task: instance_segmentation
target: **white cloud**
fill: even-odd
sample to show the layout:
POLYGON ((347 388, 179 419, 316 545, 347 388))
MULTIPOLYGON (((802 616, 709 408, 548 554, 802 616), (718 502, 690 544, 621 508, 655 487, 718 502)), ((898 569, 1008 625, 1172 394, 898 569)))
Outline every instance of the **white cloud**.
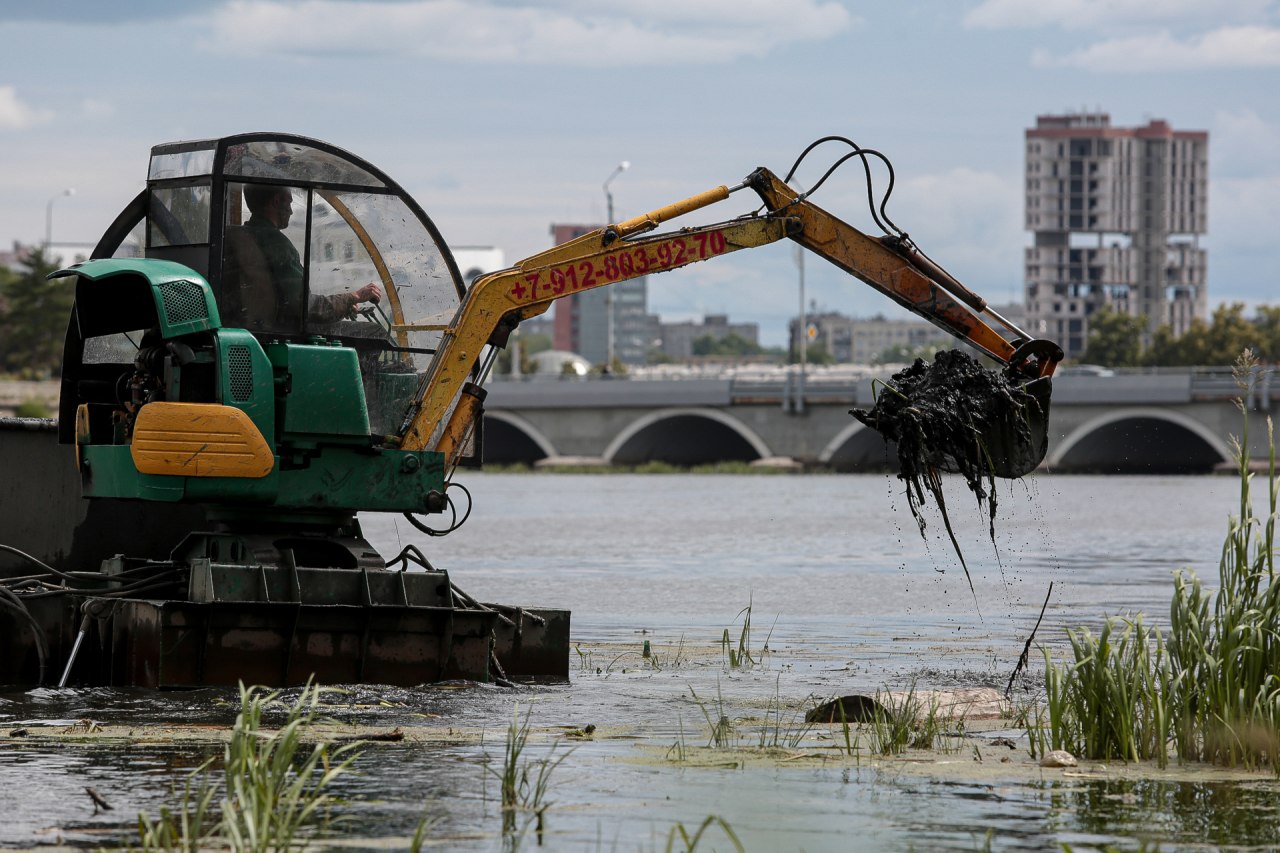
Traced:
POLYGON ((1180 71, 1219 68, 1255 68, 1280 67, 1280 28, 1255 25, 1221 27, 1200 35, 1184 39, 1173 36, 1168 31, 1105 40, 1060 57, 1038 50, 1033 57, 1034 64, 1043 67, 1068 66, 1097 71, 1180 71))
POLYGON ((358 2, 351 0, 233 0, 213 13, 213 47, 249 53, 348 54, 402 54, 465 62, 587 66, 629 66, 673 63, 714 63, 761 55, 786 44, 829 38, 857 23, 852 15, 835 0, 797 0, 785 4, 760 0, 657 0, 618 8, 572 0, 558 4, 483 2, 460 0, 415 0, 411 2, 358 2))
POLYGON ((54 114, 50 111, 33 108, 18 98, 16 90, 13 86, 0 86, 0 130, 13 130, 22 129, 50 119, 54 114))
POLYGON ((987 29, 1030 28, 1054 26, 1070 29, 1102 28, 1111 29, 1127 26, 1255 22, 1265 21, 1275 5, 1274 0, 1160 0, 1156 2, 1149 0, 984 0, 965 15, 964 23, 967 27, 987 29))

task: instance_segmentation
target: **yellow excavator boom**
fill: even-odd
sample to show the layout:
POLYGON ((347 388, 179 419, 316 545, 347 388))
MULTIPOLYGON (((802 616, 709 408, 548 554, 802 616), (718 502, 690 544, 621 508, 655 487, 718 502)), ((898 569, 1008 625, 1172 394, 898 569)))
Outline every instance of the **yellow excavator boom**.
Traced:
POLYGON ((816 206, 766 168, 759 168, 733 189, 721 186, 616 225, 609 225, 525 259, 513 267, 481 277, 472 286, 444 335, 398 438, 401 448, 443 450, 451 466, 462 449, 463 439, 479 409, 472 396, 459 406, 462 391, 476 375, 484 345, 505 346, 507 337, 521 320, 543 313, 556 300, 577 293, 790 238, 914 312, 999 361, 1020 369, 1029 379, 1051 375, 1063 352, 1052 342, 1036 341, 993 311, 979 295, 973 293, 901 238, 874 238, 816 206), (764 212, 716 224, 645 236, 662 223, 725 199, 744 187, 753 189, 764 202, 764 212))

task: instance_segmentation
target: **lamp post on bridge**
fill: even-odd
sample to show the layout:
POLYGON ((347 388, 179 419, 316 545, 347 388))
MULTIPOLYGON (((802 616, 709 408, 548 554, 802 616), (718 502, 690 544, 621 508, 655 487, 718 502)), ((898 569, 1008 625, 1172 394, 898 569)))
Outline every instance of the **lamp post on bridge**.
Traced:
MULTIPOLYGON (((615 341, 614 299, 612 287, 606 291, 606 332, 607 336, 606 345, 606 371, 612 371, 612 364, 614 359, 615 341)), ((603 188, 606 199, 606 225, 614 225, 614 218, 613 197, 609 187, 611 182, 630 167, 630 161, 622 160, 603 183, 603 188)))

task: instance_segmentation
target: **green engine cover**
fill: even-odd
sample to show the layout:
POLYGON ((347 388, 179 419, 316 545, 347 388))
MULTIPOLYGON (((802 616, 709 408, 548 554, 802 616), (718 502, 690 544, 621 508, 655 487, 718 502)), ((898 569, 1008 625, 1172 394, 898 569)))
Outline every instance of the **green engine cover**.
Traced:
MULTIPOLYGON (((226 509, 269 507, 283 511, 425 511, 430 493, 444 491, 444 461, 441 453, 383 448, 372 433, 358 351, 321 338, 302 343, 259 338, 247 330, 221 327, 217 305, 207 282, 197 272, 174 262, 152 259, 113 259, 87 262, 54 274, 77 276, 77 304, 82 332, 97 335, 131 331, 144 321, 152 324, 152 336, 170 344, 156 355, 164 365, 153 369, 167 399, 187 403, 218 403, 244 410, 273 451, 277 462, 264 478, 139 473, 131 456, 130 412, 115 400, 85 399, 85 431, 78 440, 84 496, 201 503, 226 509)), ((121 362, 107 387, 124 387, 138 378, 139 367, 121 362)), ((405 392, 417 376, 404 375, 405 392)), ((374 378, 379 397, 389 396, 374 378)))

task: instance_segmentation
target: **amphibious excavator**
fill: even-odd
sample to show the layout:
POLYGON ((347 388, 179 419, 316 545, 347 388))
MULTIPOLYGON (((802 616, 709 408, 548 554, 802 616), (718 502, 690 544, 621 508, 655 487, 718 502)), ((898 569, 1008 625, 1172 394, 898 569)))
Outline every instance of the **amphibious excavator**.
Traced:
POLYGON ((933 262, 873 202, 872 215, 886 235, 872 238, 813 204, 810 197, 842 162, 855 158, 867 170, 878 153, 836 136, 817 141, 840 147, 840 157, 807 194, 763 167, 733 186, 720 186, 631 219, 605 226, 464 285, 450 250, 418 203, 374 165, 321 141, 285 134, 255 133, 153 147, 145 189, 114 219, 89 260, 53 273, 75 280, 57 424, 10 424, 0 436, 17 477, 3 492, 8 539, 0 537, 0 605, 8 617, 0 674, 3 683, 183 687, 245 683, 288 685, 307 681, 415 684, 446 679, 567 678, 569 613, 477 602, 413 544, 389 560, 362 536, 358 512, 400 512, 428 536, 447 533, 459 523, 455 468, 482 462, 484 381, 517 325, 571 295, 790 238, 1004 366, 1040 401, 1033 453, 1003 454, 993 439, 993 464, 1003 477, 1024 475, 1043 458, 1049 380, 1062 350, 1019 329, 933 262), (754 193, 761 205, 727 221, 657 232, 661 225, 741 192, 754 193), (55 428, 66 475, 54 470, 30 435, 55 428))

